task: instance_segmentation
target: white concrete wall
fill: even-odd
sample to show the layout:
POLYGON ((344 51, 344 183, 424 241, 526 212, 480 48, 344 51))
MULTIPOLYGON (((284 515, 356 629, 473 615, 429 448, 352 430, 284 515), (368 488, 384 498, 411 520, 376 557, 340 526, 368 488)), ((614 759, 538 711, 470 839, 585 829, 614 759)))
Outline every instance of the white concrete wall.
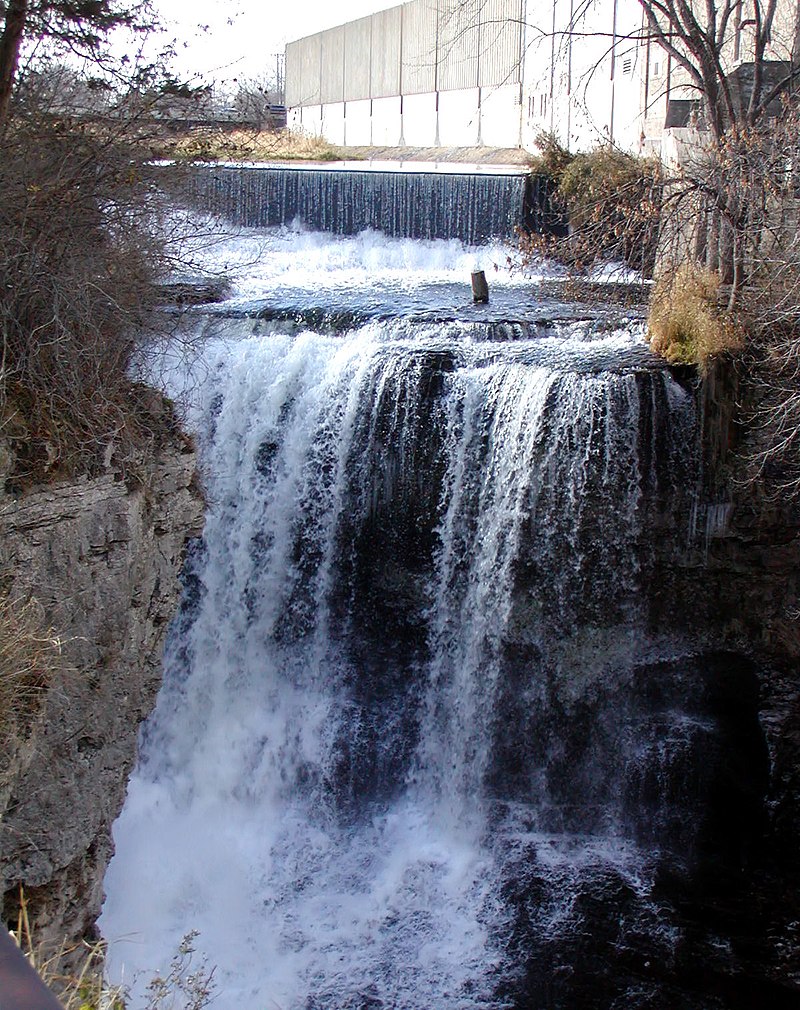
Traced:
POLYGON ((311 136, 321 136, 323 127, 322 108, 319 104, 314 106, 305 106, 298 109, 293 109, 289 111, 293 121, 296 121, 299 117, 298 127, 301 131, 311 136))
POLYGON ((344 121, 344 144, 352 146, 369 146, 372 142, 371 117, 371 99, 357 101, 346 102, 344 121))
POLYGON ((483 145, 491 147, 514 147, 520 145, 521 116, 520 87, 517 83, 503 86, 481 88, 481 137, 483 145))
POLYGON ((425 147, 438 146, 437 131, 437 120, 436 97, 435 93, 425 93, 404 96, 403 103, 403 138, 406 146, 425 147))
POLYGON ((340 103, 322 105, 322 116, 321 135, 332 144, 339 145, 343 145, 345 141, 344 114, 344 104, 340 103))
POLYGON ((439 92, 439 131, 441 146, 476 146, 480 143, 479 134, 480 123, 479 92, 477 87, 467 89, 439 92))
POLYGON ((373 100, 372 123, 372 144, 376 146, 396 146, 400 144, 401 132, 401 101, 399 96, 392 96, 373 100))
POLYGON ((529 19, 525 43, 523 106, 523 146, 531 148, 540 133, 553 133, 562 145, 572 150, 586 149, 608 141, 631 151, 639 150, 642 131, 641 115, 642 75, 646 67, 644 47, 632 38, 641 26, 641 11, 637 3, 626 0, 595 0, 583 8, 577 21, 574 16, 579 7, 569 0, 547 0, 528 5, 529 19), (615 31, 618 42, 615 50, 610 51, 615 31))

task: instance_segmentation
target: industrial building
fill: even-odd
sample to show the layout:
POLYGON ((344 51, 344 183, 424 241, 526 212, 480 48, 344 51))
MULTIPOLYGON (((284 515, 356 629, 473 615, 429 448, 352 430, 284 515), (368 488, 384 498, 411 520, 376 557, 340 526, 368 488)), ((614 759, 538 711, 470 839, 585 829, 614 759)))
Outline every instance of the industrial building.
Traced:
POLYGON ((589 4, 578 19, 574 0, 555 0, 550 4, 530 4, 525 0, 412 0, 408 2, 288 44, 286 52, 286 84, 289 125, 341 145, 532 147, 541 131, 554 132, 570 147, 585 147, 607 138, 632 149, 640 144, 643 70, 640 46, 610 45, 610 39, 631 34, 642 22, 636 0, 602 0, 589 4))
MULTIPOLYGON (((289 125, 341 145, 437 147, 483 146, 534 150, 536 138, 543 132, 553 133, 568 149, 582 150, 608 140, 627 150, 654 154, 686 128, 697 97, 684 74, 643 29, 642 9, 635 0, 431 0, 411 1, 290 43, 286 50, 286 98, 289 125)), ((744 4, 736 5, 723 50, 723 64, 732 77, 746 78, 751 52, 753 19, 745 17, 744 4)), ((795 0, 779 0, 767 59, 779 70, 797 57, 797 10, 795 0)))

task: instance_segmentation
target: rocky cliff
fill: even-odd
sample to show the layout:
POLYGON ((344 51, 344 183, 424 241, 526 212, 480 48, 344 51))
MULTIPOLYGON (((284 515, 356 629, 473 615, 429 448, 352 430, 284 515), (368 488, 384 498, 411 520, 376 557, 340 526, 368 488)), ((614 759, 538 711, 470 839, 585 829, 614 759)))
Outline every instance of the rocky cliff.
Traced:
POLYGON ((0 586, 6 600, 35 600, 45 626, 60 638, 62 655, 39 687, 24 732, 6 736, 0 771, 0 886, 5 920, 11 925, 16 919, 21 886, 40 941, 48 942, 91 935, 102 901, 102 878, 112 851, 111 827, 123 802, 128 775, 136 758, 138 726, 153 706, 159 685, 163 638, 180 596, 178 577, 186 541, 201 530, 203 502, 196 485, 194 450, 180 435, 174 433, 122 470, 111 464, 98 476, 38 485, 20 493, 0 492, 0 586))

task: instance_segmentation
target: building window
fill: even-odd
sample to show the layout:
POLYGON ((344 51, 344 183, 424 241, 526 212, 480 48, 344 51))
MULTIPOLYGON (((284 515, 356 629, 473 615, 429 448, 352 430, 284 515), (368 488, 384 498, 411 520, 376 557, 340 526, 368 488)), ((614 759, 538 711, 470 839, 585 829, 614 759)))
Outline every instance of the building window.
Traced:
POLYGON ((653 67, 653 76, 657 78, 660 74, 660 65, 658 62, 654 62, 653 67))
POLYGON ((631 74, 633 67, 633 61, 631 57, 625 57, 622 62, 622 68, 623 74, 631 74))

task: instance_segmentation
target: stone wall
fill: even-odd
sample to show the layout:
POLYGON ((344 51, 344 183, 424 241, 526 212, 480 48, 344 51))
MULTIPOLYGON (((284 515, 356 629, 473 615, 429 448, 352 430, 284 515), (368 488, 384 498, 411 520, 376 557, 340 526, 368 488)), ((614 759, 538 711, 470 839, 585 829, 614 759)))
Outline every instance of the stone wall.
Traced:
POLYGON ((180 589, 178 578, 186 541, 201 531, 203 502, 196 485, 194 450, 178 433, 159 448, 144 452, 125 476, 112 465, 100 476, 43 484, 18 494, 0 491, 0 584, 10 599, 36 599, 45 622, 63 641, 58 669, 41 692, 36 717, 22 738, 6 740, 6 753, 0 765, 0 889, 6 923, 14 924, 22 885, 38 941, 58 943, 91 935, 103 899, 102 880, 113 849, 111 827, 122 806, 128 776, 136 757, 138 728, 153 706, 160 682, 161 654, 166 628, 177 606, 180 589))

